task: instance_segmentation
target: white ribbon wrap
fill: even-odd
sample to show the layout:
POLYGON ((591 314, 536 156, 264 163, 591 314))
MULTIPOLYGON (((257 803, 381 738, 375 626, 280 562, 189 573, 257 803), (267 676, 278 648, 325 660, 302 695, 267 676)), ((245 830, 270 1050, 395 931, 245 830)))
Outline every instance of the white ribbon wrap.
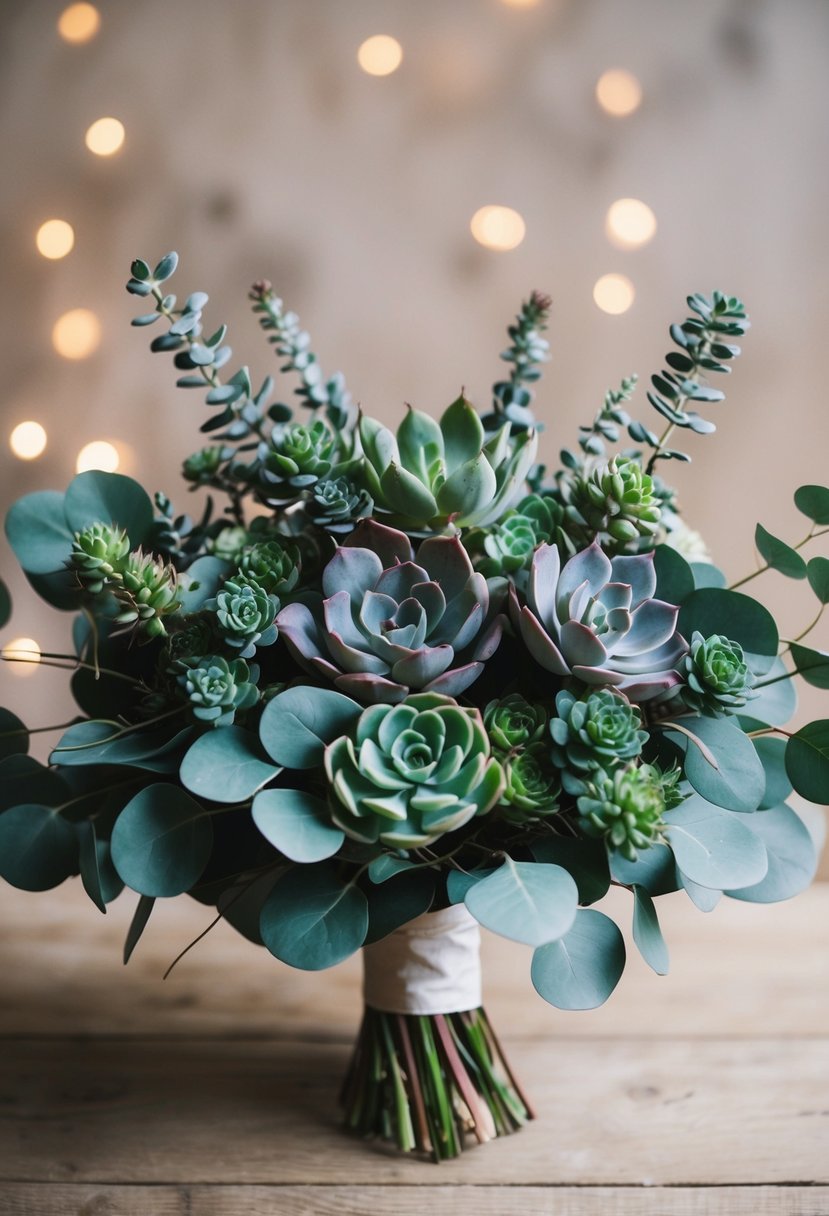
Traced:
POLYGON ((482 1004, 479 927, 462 903, 436 912, 425 913, 376 943, 363 948, 364 968, 364 998, 366 1005, 384 1012, 431 1015, 466 1011, 478 1008, 482 1004))

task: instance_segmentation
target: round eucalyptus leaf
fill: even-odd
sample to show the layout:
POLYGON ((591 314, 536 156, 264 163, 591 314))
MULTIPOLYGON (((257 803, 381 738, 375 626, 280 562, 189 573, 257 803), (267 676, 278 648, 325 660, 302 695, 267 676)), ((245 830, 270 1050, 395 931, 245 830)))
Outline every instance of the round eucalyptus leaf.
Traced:
POLYGON ((598 1007, 607 1000, 621 977, 626 959, 624 940, 616 924, 604 914, 594 909, 579 909, 572 927, 564 937, 537 948, 533 955, 531 970, 532 983, 541 997, 555 1007, 566 1010, 584 1010, 598 1007))
POLYGON ((368 874, 370 881, 376 884, 381 884, 407 870, 412 868, 415 863, 407 857, 403 857, 392 854, 383 854, 369 863, 368 874))
POLYGON ((768 855, 768 870, 766 876, 756 885, 736 890, 727 890, 726 894, 739 900, 762 903, 782 901, 797 895, 811 883, 817 867, 817 853, 810 833, 800 817, 788 805, 782 804, 753 815, 748 823, 751 830, 762 839, 768 855))
POLYGON ((516 862, 506 856, 505 863, 492 874, 468 889, 464 902, 471 915, 486 928, 512 940, 535 946, 553 941, 567 932, 573 923, 578 905, 578 888, 570 874, 560 866, 542 863, 516 862))
POLYGON ((720 890, 750 886, 760 881, 767 873, 768 859, 761 839, 747 827, 745 818, 713 805, 696 793, 665 814, 666 835, 682 874, 701 886, 720 890))
POLYGON ((10 619, 12 606, 11 603, 11 597, 8 589, 4 582, 0 579, 0 628, 4 627, 10 619))
POLYGON ((740 712, 739 719, 745 730, 753 730, 768 725, 781 726, 790 721, 797 708, 797 695, 792 675, 781 658, 777 658, 766 673, 758 683, 755 696, 748 700, 744 710, 740 712))
POLYGON ((21 754, 7 756, 0 764, 0 813, 23 802, 36 802, 41 805, 55 807, 69 800, 72 796, 69 786, 57 772, 47 768, 31 756, 21 754))
POLYGON ((78 841, 73 827, 54 810, 42 805, 27 803, 10 808, 0 815, 0 875, 13 886, 23 890, 42 891, 56 887, 77 871, 78 857, 78 841))
POLYGON ((823 719, 808 723, 788 740, 785 756, 786 770, 796 792, 808 800, 823 805, 829 804, 829 720, 823 719))
POLYGON ((768 670, 777 654, 779 641, 777 628, 773 618, 765 607, 750 597, 741 593, 714 587, 706 587, 695 591, 681 606, 677 627, 683 636, 690 638, 694 631, 698 631, 705 637, 725 632, 729 638, 738 642, 752 659, 752 668, 759 674, 768 670))
POLYGON ((475 885, 496 872, 495 868, 486 868, 469 872, 452 870, 446 877, 447 898, 451 904, 464 902, 467 892, 475 885))
POLYGON ((677 880, 675 860, 672 851, 667 845, 658 843, 640 852, 633 863, 615 851, 610 855, 610 867, 612 876, 616 881, 629 885, 640 885, 654 897, 677 891, 680 885, 677 880))
POLYGON ((656 597, 671 604, 680 605, 690 596, 695 589, 694 572, 684 557, 669 545, 661 544, 654 549, 654 566, 657 578, 656 597))
POLYGON ((348 697, 336 691, 308 686, 296 686, 286 690, 269 701, 263 712, 260 723, 260 738, 265 749, 275 762, 287 768, 301 769, 316 767, 322 764, 325 746, 346 733, 362 712, 362 707, 348 697))
POLYGON ((792 791, 792 785, 786 771, 785 762, 786 739, 769 736, 754 739, 754 745, 763 766, 766 782, 764 794, 758 809, 763 810, 775 807, 783 803, 792 791))
POLYGON ((368 903, 362 891, 354 885, 343 881, 333 866, 323 863, 313 867, 287 870, 277 881, 263 907, 260 920, 260 931, 264 944, 273 955, 289 965, 305 970, 321 970, 341 962, 362 946, 368 929, 368 903))
POLYGON ((633 889, 634 899, 633 922, 633 938, 645 962, 659 975, 667 975, 669 968, 669 957, 666 943, 662 934, 653 900, 644 887, 635 885, 633 889))
POLYGON ((5 528, 8 540, 22 569, 30 574, 37 575, 49 574, 62 569, 71 552, 72 533, 67 524, 64 511, 64 495, 55 491, 38 491, 22 497, 13 504, 6 517, 5 528))
POLYGON ((712 888, 706 888, 694 882, 678 870, 678 873, 682 887, 692 902, 700 911, 707 913, 712 912, 721 900, 723 892, 712 888))
POLYGON ((733 811, 752 812, 758 807, 765 790, 765 775, 762 764, 751 740, 736 724, 725 718, 716 719, 698 716, 684 718, 677 724, 683 728, 682 733, 672 730, 669 723, 666 728, 668 735, 681 747, 685 747, 684 771, 688 781, 697 793, 709 802, 733 811))
POLYGON ((93 820, 89 820, 76 824, 80 839, 79 858, 81 877, 84 888, 92 901, 102 913, 106 913, 106 905, 118 896, 125 886, 112 863, 110 843, 98 837, 93 820))
POLYGON ((381 887, 373 886, 368 890, 369 926, 364 945, 369 945, 380 940, 416 917, 429 911, 434 899, 436 881, 434 873, 428 867, 402 873, 381 887))
MULTIPOLYGON (((61 611, 76 611, 82 606, 84 595, 83 591, 79 586, 75 572, 66 568, 54 572, 38 574, 26 572, 26 579, 38 596, 45 602, 61 611)), ((70 553, 69 542, 67 542, 65 557, 70 553)))
POLYGON ((808 561, 807 572, 808 581, 818 600, 823 604, 829 603, 829 558, 817 556, 808 561))
POLYGON ((231 570, 231 564, 210 554, 196 559, 179 578, 179 597, 181 601, 181 613, 191 614, 199 611, 207 600, 215 596, 223 580, 231 570))
POLYGON ((235 725, 210 730, 195 740, 185 755, 180 768, 180 779, 185 788, 197 796, 224 803, 241 802, 251 797, 283 770, 269 762, 254 734, 235 725))
POLYGON ((213 843, 213 826, 204 808, 178 786, 158 782, 147 787, 134 796, 119 815, 113 830, 111 844, 113 862, 118 873, 127 885, 141 894, 154 897, 169 897, 186 891, 199 879, 210 857, 213 843))
POLYGON ((798 672, 806 683, 818 688, 825 689, 829 688, 829 654, 793 643, 791 647, 791 654, 798 672))
POLYGON ((755 544, 761 556, 769 568, 776 570, 787 577, 798 580, 806 578, 806 563, 803 558, 796 550, 767 531, 762 525, 758 523, 755 532, 755 544))
POLYGON ((260 930, 260 920, 262 908, 281 872, 275 869, 269 869, 252 880, 240 881, 224 889, 217 899, 216 907, 226 921, 238 932, 256 945, 263 945, 260 930))
POLYGON ((66 767, 78 767, 111 764, 134 767, 160 773, 174 773, 178 770, 182 754, 193 733, 193 727, 186 727, 172 736, 165 730, 124 731, 120 725, 108 721, 86 720, 74 724, 67 729, 50 756, 50 763, 66 767))
POLYGON ((29 734, 23 722, 10 710, 0 707, 0 761, 10 756, 27 753, 29 745, 29 734))
POLYGON ((726 575, 716 566, 712 562, 700 561, 689 563, 694 577, 695 589, 712 588, 724 589, 727 584, 726 575))
POLYGON ((816 485, 803 485, 796 490, 794 496, 794 502, 799 511, 818 524, 824 525, 829 523, 829 488, 816 485))
POLYGON ((603 841, 596 839, 550 836, 533 843, 530 848, 536 861, 560 866, 569 872, 577 884, 579 904, 586 905, 596 902, 606 894, 610 885, 610 873, 607 849, 603 841))
POLYGON ((332 857, 339 849, 345 838, 343 831, 332 824, 324 802, 310 793, 299 790, 279 788, 261 791, 253 800, 252 815, 257 828, 273 846, 291 860, 300 863, 313 863, 332 857))
POLYGON ((149 534, 153 521, 153 505, 145 490, 138 482, 122 474, 91 470, 79 474, 72 480, 66 492, 64 505, 66 525, 73 534, 96 522, 112 523, 126 530, 133 549, 141 545, 149 534))

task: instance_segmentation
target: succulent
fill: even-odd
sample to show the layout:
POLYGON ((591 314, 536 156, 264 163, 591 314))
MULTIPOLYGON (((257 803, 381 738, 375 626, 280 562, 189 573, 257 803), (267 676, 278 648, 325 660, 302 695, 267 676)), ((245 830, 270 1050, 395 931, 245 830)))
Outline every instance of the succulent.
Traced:
POLYGON ((229 562, 237 562, 249 541, 248 531, 244 526, 238 525, 223 527, 208 545, 210 553, 217 558, 229 562))
POLYGON ((214 444, 201 449, 186 458, 182 466, 182 474, 185 480, 191 482, 196 486, 212 484, 213 480, 221 467, 232 453, 232 449, 214 444))
POLYGON ((685 641, 676 631, 678 608, 655 598, 656 578, 652 553, 608 558, 596 541, 562 565, 557 546, 542 544, 535 552, 531 567, 526 603, 522 608, 513 596, 513 609, 522 638, 533 658, 545 669, 559 676, 573 676, 588 685, 616 686, 633 702, 648 699, 681 682, 676 668, 688 650, 685 641))
POLYGON ((600 541, 604 549, 611 552, 637 546, 643 538, 654 538, 660 528, 661 508, 651 477, 644 472, 638 459, 617 455, 608 462, 602 462, 583 474, 563 481, 562 486, 567 504, 567 517, 576 528, 583 529, 586 538, 600 541))
POLYGON ((493 385, 493 412, 482 419, 487 431, 495 430, 506 419, 516 431, 534 428, 536 424, 531 408, 534 392, 526 386, 540 380, 541 372, 539 365, 549 360, 549 342, 543 336, 552 302, 550 296, 535 290, 528 300, 522 303, 521 309, 513 324, 508 327, 511 346, 501 353, 501 359, 513 366, 509 378, 493 385))
POLYGON ((484 710, 484 722, 494 749, 505 753, 541 741, 544 737, 547 720, 547 712, 542 706, 528 702, 521 694, 513 693, 501 699, 491 701, 484 710))
POLYGON ((410 540, 403 534, 373 521, 363 521, 325 567, 322 576, 324 599, 286 605, 277 617, 277 625, 295 658, 311 672, 333 681, 340 690, 364 702, 399 702, 413 689, 458 695, 475 680, 500 641, 502 622, 499 616, 490 617, 490 592, 485 578, 474 571, 468 556, 457 537, 432 537, 421 544, 415 561, 410 540))
POLYGON ((451 522, 460 527, 485 526, 498 520, 520 496, 536 454, 537 442, 535 431, 526 430, 511 439, 509 422, 488 438, 473 407, 462 395, 444 412, 439 423, 426 414, 411 408, 395 434, 373 419, 363 416, 360 421, 360 433, 365 459, 363 475, 378 512, 390 514, 392 522, 411 532, 436 530, 451 522))
POLYGON ((166 670, 176 672, 182 670, 181 663, 185 660, 210 654, 214 649, 218 640, 215 617, 209 612, 200 612, 187 617, 180 618, 176 623, 182 626, 169 634, 161 662, 166 670))
POLYGON ((567 792, 574 794, 584 792, 585 782, 591 772, 601 769, 608 771, 617 764, 637 758, 648 738, 648 732, 642 729, 642 714, 623 694, 615 690, 603 688, 591 691, 581 699, 568 690, 559 691, 556 698, 557 716, 550 721, 550 733, 553 739, 552 760, 562 771, 562 783, 567 792))
POLYGON ((250 668, 242 657, 229 662, 221 656, 210 655, 180 660, 177 666, 183 669, 178 677, 179 684, 186 694, 195 717, 215 727, 233 724, 236 712, 247 709, 256 704, 259 694, 255 682, 258 677, 258 670, 255 665, 250 668))
POLYGON ((166 632, 162 617, 176 612, 181 602, 178 598, 177 573, 172 565, 138 549, 129 555, 122 567, 120 582, 113 587, 113 593, 118 604, 119 611, 115 618, 117 623, 134 625, 149 638, 165 636, 166 632))
POLYGON ((561 504, 550 495, 530 494, 502 519, 488 530, 482 540, 486 556, 478 567, 487 577, 502 574, 514 574, 529 567, 535 549, 541 542, 556 543, 569 555, 575 552, 575 546, 565 530, 565 512, 561 504))
POLYGON ((275 425, 268 442, 260 443, 256 468, 263 499, 267 502, 278 504, 299 498, 301 492, 329 473, 336 455, 336 439, 325 423, 318 419, 307 425, 296 423, 275 425))
POLYGON ((348 477, 341 476, 317 481, 306 494, 306 510, 309 517, 314 523, 332 533, 336 534, 349 532, 361 517, 370 517, 373 511, 373 501, 367 490, 356 486, 348 477))
POLYGON ((707 638, 695 631, 692 636, 689 652, 685 657, 681 669, 686 681, 677 694, 689 709, 711 716, 723 716, 737 712, 756 694, 753 690, 754 678, 746 662, 743 650, 739 643, 721 635, 712 635, 707 638))
POLYGON ((301 560, 299 551, 295 545, 275 540, 266 540, 258 542, 241 554, 238 560, 238 574, 235 578, 257 585, 267 594, 283 597, 293 591, 299 580, 301 569, 301 560))
POLYGON ((335 823, 352 839, 406 849, 429 845, 443 834, 458 829, 474 817, 486 814, 497 802, 504 788, 504 774, 498 761, 490 755, 489 741, 478 710, 459 706, 450 696, 421 692, 396 705, 372 705, 361 713, 352 736, 338 738, 325 748, 325 769, 331 789, 331 813, 335 823))
POLYGON ((277 628, 274 622, 279 606, 279 601, 260 587, 257 583, 231 578, 226 580, 216 596, 205 603, 204 607, 215 612, 220 632, 226 645, 239 649, 240 657, 246 659, 254 657, 257 646, 265 647, 274 643, 277 637, 277 628))
POLYGON ((666 808, 661 772, 650 764, 617 769, 613 774, 597 773, 587 792, 578 798, 577 805, 582 828, 588 835, 603 838, 609 848, 617 851, 628 860, 635 861, 640 850, 646 849, 659 840, 663 826, 662 816, 666 808))
POLYGON ((506 784, 500 800, 504 806, 503 817, 514 823, 521 824, 552 813, 558 809, 559 784, 558 775, 550 762, 546 747, 540 744, 534 744, 519 750, 509 758, 500 757, 505 774, 506 784))
POLYGON ((120 578, 120 571, 130 551, 130 544, 125 530, 112 524, 97 522, 75 533, 68 565, 76 574, 80 583, 90 594, 98 594, 111 582, 120 578))

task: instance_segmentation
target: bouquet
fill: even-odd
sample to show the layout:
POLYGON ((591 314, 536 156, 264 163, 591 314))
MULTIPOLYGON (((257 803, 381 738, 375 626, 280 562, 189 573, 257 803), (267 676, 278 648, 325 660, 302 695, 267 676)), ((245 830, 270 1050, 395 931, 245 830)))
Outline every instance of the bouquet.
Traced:
POLYGON ((729 589, 661 473, 669 461, 687 461, 673 435, 716 429, 697 410, 724 398, 707 380, 729 371, 749 322, 738 298, 689 296, 690 316, 670 329, 673 347, 647 393, 658 429, 628 415, 636 377, 610 392, 553 471, 538 465, 534 390, 550 348, 544 336, 551 300, 534 292, 516 315, 489 412, 481 417, 462 393, 438 418, 410 407, 395 432, 354 408, 341 374, 325 377, 298 320, 264 280, 250 290, 251 307, 307 415, 278 400, 271 375, 256 387, 246 366, 224 377, 231 355, 224 328, 204 329, 205 293, 195 291, 180 304, 166 286, 178 264, 171 253, 154 266, 135 260, 126 290, 153 305, 132 324, 159 328, 150 349, 172 355, 181 388, 205 394, 207 443, 184 461, 183 476, 204 504, 192 519, 126 476, 95 471, 80 473, 64 492, 34 492, 14 503, 5 522, 9 541, 34 590, 55 608, 73 613, 71 650, 41 659, 69 671, 79 714, 60 736, 45 766, 27 754, 30 732, 11 709, 0 710, 0 874, 20 889, 45 890, 76 874, 101 912, 127 886, 139 897, 123 956, 128 960, 158 900, 188 893, 288 965, 317 971, 364 950, 366 1011, 342 1094, 348 1128, 439 1159, 520 1127, 532 1113, 481 1004, 478 925, 533 948, 531 979, 540 996, 560 1009, 590 1009, 608 998, 625 968, 625 944, 617 924, 597 906, 612 884, 630 891, 634 942, 655 972, 668 970, 655 898, 681 889, 704 911, 726 896, 759 903, 790 898, 810 882, 816 863, 811 836, 786 797, 829 802, 829 720, 786 730, 795 708, 794 676, 820 689, 829 686, 829 657, 804 642, 811 626, 782 643, 772 614, 742 587, 767 570, 808 583, 822 610, 829 596, 829 558, 809 555, 806 545, 829 530, 829 488, 802 485, 794 496, 809 531, 792 545, 757 525, 760 566, 729 589))

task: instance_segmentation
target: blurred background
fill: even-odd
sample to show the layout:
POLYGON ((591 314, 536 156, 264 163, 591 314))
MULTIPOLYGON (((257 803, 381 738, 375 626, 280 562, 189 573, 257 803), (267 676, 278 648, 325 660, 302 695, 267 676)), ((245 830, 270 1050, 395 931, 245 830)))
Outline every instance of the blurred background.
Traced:
MULTIPOLYGON (((248 286, 266 276, 308 329, 326 375, 338 369, 365 410, 393 423, 405 402, 438 412, 464 387, 477 405, 488 407, 508 323, 532 288, 553 296, 552 357, 537 397, 544 459, 553 462, 621 377, 639 371, 638 414, 648 420, 647 377, 663 365, 670 322, 684 319, 688 292, 719 289, 743 298, 754 323, 716 416, 718 435, 688 441, 694 465, 669 467, 689 520, 733 579, 753 569, 755 522, 794 543, 809 529, 790 501, 796 485, 827 480, 829 437, 821 369, 829 290, 824 258, 829 179, 826 132, 829 5, 823 0, 699 0, 692 6, 653 0, 369 0, 101 1, 4 0, 0 12, 0 145, 4 167, 0 211, 2 383, 0 387, 0 508, 31 489, 63 488, 78 468, 116 467, 193 509, 177 470, 199 441, 203 397, 176 390, 170 356, 148 354, 149 332, 129 328, 141 304, 122 289, 134 256, 154 261, 171 248, 182 255, 173 290, 209 292, 206 324, 228 322, 235 366, 247 362, 258 383, 276 364, 248 309, 248 286)), ((72 716, 65 674, 41 666, 0 664, 0 699, 33 726, 72 716)), ((14 593, 15 612, 0 645, 29 637, 44 651, 66 650, 70 624, 31 593, 2 540, 0 571, 14 593)), ((799 632, 815 613, 809 589, 771 574, 751 586, 780 616, 783 636, 799 632)), ((814 632, 811 644, 827 648, 829 630, 814 632)))

